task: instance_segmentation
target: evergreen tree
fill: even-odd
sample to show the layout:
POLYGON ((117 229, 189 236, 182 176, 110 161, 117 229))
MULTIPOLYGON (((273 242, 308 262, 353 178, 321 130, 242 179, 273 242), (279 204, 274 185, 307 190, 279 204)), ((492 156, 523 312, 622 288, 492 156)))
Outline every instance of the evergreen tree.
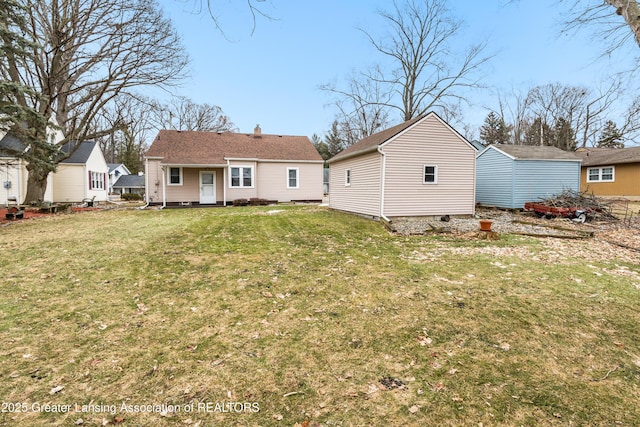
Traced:
POLYGON ((568 151, 575 151, 577 145, 575 137, 575 132, 568 121, 561 117, 556 122, 554 126, 552 138, 553 140, 553 145, 563 150, 568 151))
POLYGON ((529 145, 546 146, 553 145, 553 135, 552 128, 538 116, 531 124, 527 126, 523 140, 523 145, 529 145))
POLYGON ((339 125, 338 121, 336 119, 332 124, 331 130, 325 135, 325 143, 327 146, 330 157, 334 156, 344 149, 344 141, 340 138, 339 125))
MULTIPOLYGON (((25 145, 24 149, 9 154, 18 157, 23 158, 30 163, 35 163, 47 169, 51 168, 55 163, 58 149, 47 141, 47 129, 52 127, 48 122, 48 114, 52 111, 39 111, 29 101, 39 98, 35 90, 21 83, 19 79, 3 78, 0 81, 0 129, 11 132, 15 136, 25 145)), ((19 75, 18 67, 25 67, 25 58, 32 57, 34 44, 26 39, 23 34, 27 32, 28 23, 25 17, 27 15, 24 6, 16 0, 0 0, 0 76, 12 77, 19 75)))
POLYGON ((325 161, 329 159, 331 156, 329 152, 329 149, 326 143, 322 141, 318 135, 314 133, 311 139, 311 141, 314 146, 318 152, 325 161))
POLYGON ((511 131, 510 126, 506 125, 503 118, 497 116, 494 112, 490 112, 485 119, 484 124, 480 129, 480 138, 486 145, 495 144, 506 144, 509 142, 510 132, 511 131))
POLYGON ((616 123, 610 120, 608 120, 605 124, 598 141, 597 146, 601 148, 624 148, 624 144, 622 134, 618 129, 616 123))

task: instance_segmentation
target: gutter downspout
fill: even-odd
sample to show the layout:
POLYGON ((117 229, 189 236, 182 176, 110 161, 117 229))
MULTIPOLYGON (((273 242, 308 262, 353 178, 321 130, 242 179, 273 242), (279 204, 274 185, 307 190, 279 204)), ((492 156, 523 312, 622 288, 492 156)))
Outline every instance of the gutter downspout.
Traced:
POLYGON ((382 147, 378 146, 377 150, 382 156, 382 166, 381 181, 380 216, 382 218, 388 222, 392 222, 389 218, 384 215, 385 193, 385 189, 386 167, 386 154, 382 151, 382 147))
POLYGON ((166 184, 165 182, 166 168, 165 166, 161 166, 162 174, 162 205, 161 209, 167 208, 166 207, 166 184))
MULTIPOLYGON (((22 164, 23 160, 21 159, 20 158, 16 167, 16 182, 18 191, 17 200, 19 204, 22 200, 23 186, 22 173, 22 164)), ((9 176, 8 167, 7 165, 7 180, 9 180, 9 176)), ((26 165, 24 165, 24 170, 26 170, 26 165)), ((7 199, 7 204, 8 202, 8 197, 7 199)), ((26 188, 25 191, 26 193, 26 188)))
POLYGON ((230 175, 230 159, 226 159, 227 163, 227 167, 226 170, 223 170, 224 185, 223 186, 224 201, 224 205, 226 208, 227 189, 227 185, 231 185, 227 183, 227 178, 230 179, 230 176, 228 178, 226 175, 227 170, 230 175))

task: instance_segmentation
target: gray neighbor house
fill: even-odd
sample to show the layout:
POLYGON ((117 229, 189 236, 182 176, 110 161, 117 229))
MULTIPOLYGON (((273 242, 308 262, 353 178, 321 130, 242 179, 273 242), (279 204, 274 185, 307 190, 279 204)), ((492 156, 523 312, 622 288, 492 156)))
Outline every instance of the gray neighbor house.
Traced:
POLYGON ((580 179, 581 159, 573 153, 549 146, 508 145, 492 145, 477 154, 476 161, 476 202, 482 205, 504 208, 520 209, 524 207, 525 202, 539 200, 566 190, 580 191, 580 179))

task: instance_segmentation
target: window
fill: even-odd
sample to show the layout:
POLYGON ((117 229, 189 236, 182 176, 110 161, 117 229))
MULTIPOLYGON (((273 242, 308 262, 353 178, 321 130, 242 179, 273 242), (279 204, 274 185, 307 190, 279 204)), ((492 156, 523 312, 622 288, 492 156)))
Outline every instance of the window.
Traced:
POLYGON ((437 171, 438 169, 436 165, 424 165, 423 184, 437 184, 437 171))
POLYGON ((587 168, 587 182, 614 182, 615 178, 614 167, 609 165, 608 167, 594 168, 587 168))
POLYGON ((351 171, 352 170, 348 169, 345 172, 345 186, 350 186, 351 182, 351 171))
POLYGON ((170 167, 169 170, 169 185, 182 185, 182 168, 176 167, 170 167))
POLYGON ((92 190, 104 190, 105 188, 105 179, 106 175, 105 173, 89 171, 89 189, 92 190))
POLYGON ((240 188, 246 188, 253 187, 253 167, 230 167, 230 173, 231 187, 240 188))
POLYGON ((299 188, 298 179, 299 169, 297 168, 287 168, 287 188, 299 188))

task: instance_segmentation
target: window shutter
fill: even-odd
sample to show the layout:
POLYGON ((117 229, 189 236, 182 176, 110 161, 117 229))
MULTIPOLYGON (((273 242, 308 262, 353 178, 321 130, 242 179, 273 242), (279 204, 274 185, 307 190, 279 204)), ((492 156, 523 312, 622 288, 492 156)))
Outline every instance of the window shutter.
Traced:
POLYGON ((103 190, 106 190, 108 188, 107 185, 107 174, 103 174, 103 190))
POLYGON ((92 174, 92 173, 89 169, 88 173, 89 183, 89 190, 91 190, 93 189, 92 174))

